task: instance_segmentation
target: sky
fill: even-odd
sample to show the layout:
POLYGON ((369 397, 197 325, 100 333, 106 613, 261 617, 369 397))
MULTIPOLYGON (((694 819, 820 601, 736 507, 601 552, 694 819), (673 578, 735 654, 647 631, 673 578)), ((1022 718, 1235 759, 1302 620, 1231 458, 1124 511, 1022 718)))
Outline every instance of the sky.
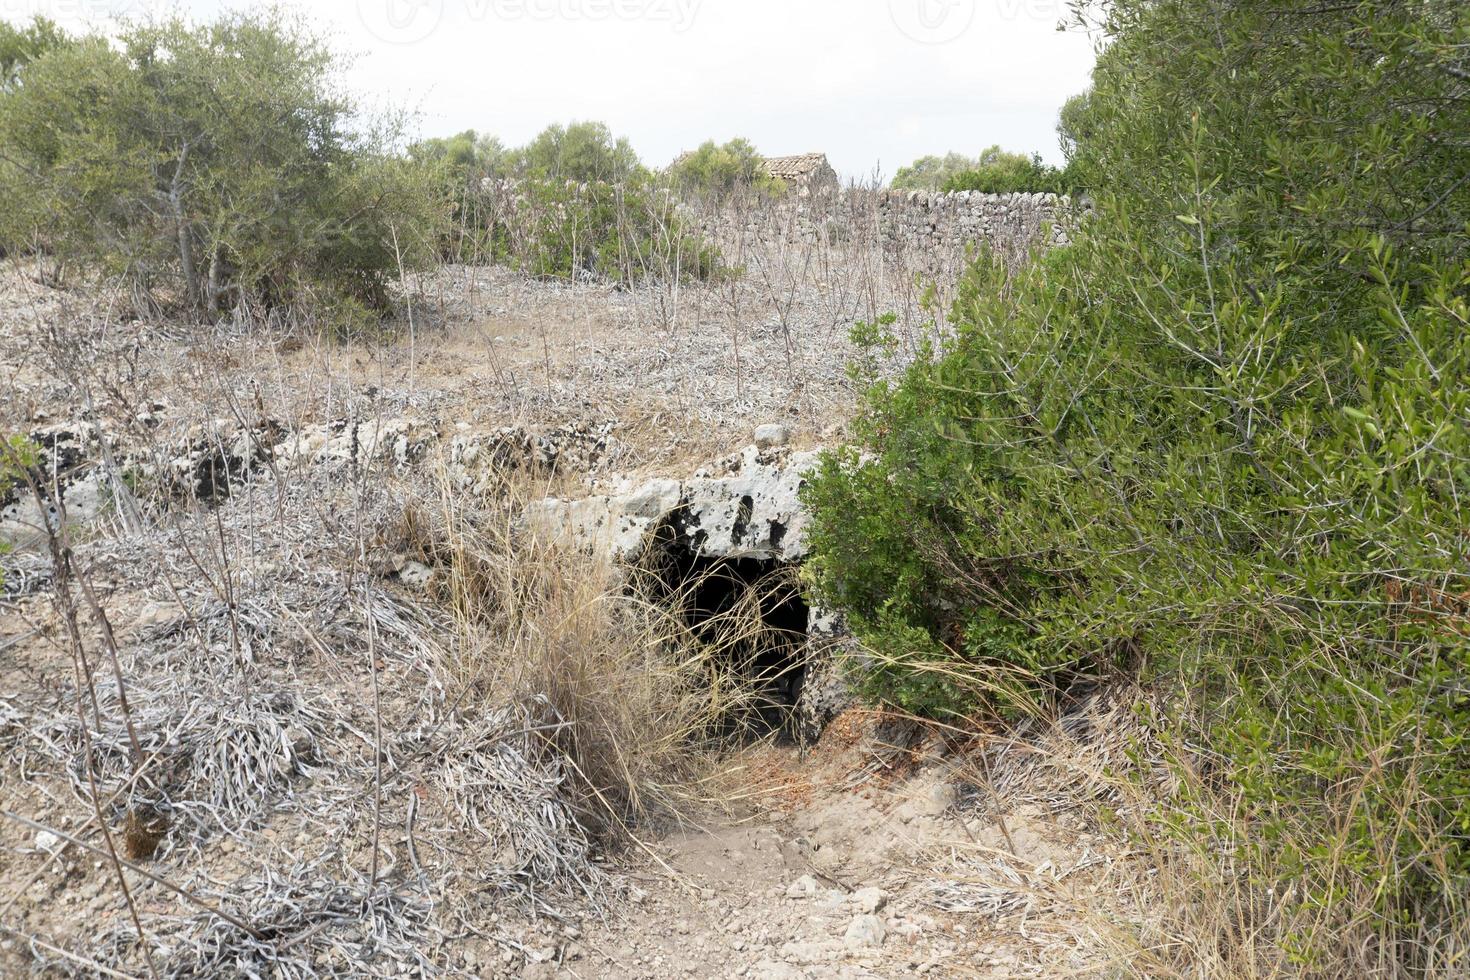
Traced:
MULTIPOLYGON (((508 146, 524 143, 551 122, 596 118, 630 139, 645 162, 658 167, 707 139, 749 138, 767 156, 823 151, 844 178, 886 177, 921 155, 958 151, 973 155, 993 143, 1061 163, 1055 132, 1056 113, 1067 97, 1085 89, 1094 59, 1093 40, 1077 30, 1057 31, 1067 12, 1064 0, 447 0, 320 0, 296 6, 329 35, 338 50, 355 58, 346 82, 371 105, 409 107, 423 136, 446 135, 468 129, 497 134, 508 146)), ((0 17, 17 22, 40 12, 72 30, 109 26, 119 16, 178 12, 197 20, 249 5, 207 0, 0 0, 0 17)))

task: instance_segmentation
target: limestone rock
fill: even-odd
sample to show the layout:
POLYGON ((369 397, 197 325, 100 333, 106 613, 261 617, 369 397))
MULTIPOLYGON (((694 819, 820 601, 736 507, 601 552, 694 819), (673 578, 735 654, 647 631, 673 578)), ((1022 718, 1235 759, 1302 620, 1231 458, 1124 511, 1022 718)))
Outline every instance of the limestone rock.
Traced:
POLYGON ((817 452, 764 451, 755 445, 686 480, 656 479, 618 493, 572 501, 550 498, 532 505, 525 513, 528 526, 616 561, 634 560, 643 551, 656 528, 663 528, 678 544, 705 558, 739 557, 786 562, 797 561, 806 554, 805 530, 808 517, 797 496, 807 473, 817 465, 817 452))
POLYGON ((796 899, 810 897, 818 891, 818 885, 814 877, 810 875, 802 875, 788 886, 785 893, 786 897, 796 899))
POLYGON ((854 918, 848 927, 844 936, 844 941, 849 948, 876 947, 882 945, 887 933, 887 929, 882 919, 873 914, 863 914, 854 918))
POLYGON ((791 440, 791 431, 789 427, 780 423, 769 423, 759 426, 754 433, 755 444, 758 449, 767 450, 773 448, 786 446, 791 440))
POLYGON ((865 913, 871 914, 879 911, 886 907, 890 897, 888 892, 878 887, 864 887, 854 892, 851 897, 852 902, 865 913))

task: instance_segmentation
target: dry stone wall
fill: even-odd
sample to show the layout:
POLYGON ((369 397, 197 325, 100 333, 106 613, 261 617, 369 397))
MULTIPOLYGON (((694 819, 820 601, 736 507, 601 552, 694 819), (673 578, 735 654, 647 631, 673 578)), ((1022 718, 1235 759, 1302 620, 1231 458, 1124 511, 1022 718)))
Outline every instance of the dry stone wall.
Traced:
POLYGON ((989 194, 966 191, 943 193, 851 189, 840 192, 797 199, 746 201, 709 208, 697 213, 702 229, 727 251, 753 245, 794 244, 833 246, 880 247, 888 254, 920 259, 917 265, 936 270, 954 267, 974 245, 984 242, 1009 255, 1067 243, 1068 229, 1082 210, 1069 197, 1046 193, 989 194))

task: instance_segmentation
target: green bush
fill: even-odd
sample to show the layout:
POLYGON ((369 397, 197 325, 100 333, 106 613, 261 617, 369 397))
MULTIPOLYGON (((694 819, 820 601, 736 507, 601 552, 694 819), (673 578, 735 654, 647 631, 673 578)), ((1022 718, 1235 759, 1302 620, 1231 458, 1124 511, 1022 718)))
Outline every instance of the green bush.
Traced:
POLYGON ((28 26, 19 27, 0 21, 0 93, 11 91, 19 86, 21 70, 48 51, 67 45, 69 40, 63 31, 53 22, 37 15, 28 26))
MULTIPOLYGON (((13 495, 22 479, 23 472, 37 463, 38 459, 37 448, 34 443, 22 436, 0 436, 0 505, 6 505, 13 500, 13 495)), ((0 556, 10 551, 11 544, 0 539, 0 556)), ((0 574, 0 584, 3 584, 3 574, 0 574)))
POLYGON ((580 183, 624 183, 644 175, 645 171, 627 137, 614 137, 606 124, 592 121, 575 121, 565 126, 556 123, 548 127, 524 147, 510 153, 510 170, 515 176, 542 181, 568 181, 580 183))
MULTIPOLYGON (((1005 151, 997 145, 988 148, 973 158, 958 153, 923 157, 897 172, 890 185, 894 190, 924 190, 948 193, 963 190, 987 193, 1072 193, 1076 178, 1070 169, 1062 170, 1044 163, 1038 154, 1027 155, 1005 151)), ((1074 120, 1079 111, 1070 102, 1059 125, 1064 144, 1067 138, 1064 127, 1074 120)))
POLYGON ((669 176, 681 190, 718 198, 725 197, 742 189, 749 189, 768 194, 779 194, 784 188, 784 182, 770 175, 763 158, 750 141, 736 137, 722 145, 710 140, 700 145, 696 150, 682 156, 669 168, 669 176))
POLYGON ((0 241, 127 276, 144 290, 162 289, 191 308, 210 313, 240 302, 290 303, 307 289, 341 294, 376 308, 385 305, 385 280, 427 256, 442 214, 442 198, 420 169, 408 168, 391 150, 397 131, 390 119, 363 135, 348 128, 358 110, 336 90, 341 64, 300 22, 269 13, 229 16, 199 28, 177 20, 125 25, 114 43, 99 35, 48 44, 19 62, 0 98, 0 144, 6 148, 0 186, 0 241))
POLYGON ((913 190, 938 191, 951 177, 976 167, 976 159, 954 151, 942 156, 932 155, 921 157, 908 166, 899 168, 890 182, 890 187, 895 190, 913 190))
MULTIPOLYGON (((1071 163, 1097 199, 1069 245, 1014 273, 983 255, 963 279, 952 340, 890 383, 869 375, 859 448, 829 456, 806 492, 814 510, 812 581, 823 599, 842 608, 878 656, 853 668, 870 695, 940 717, 1046 703, 1083 678, 1129 669, 1170 695, 1167 718, 1205 792, 1237 800, 1233 824, 1207 827, 1205 806, 1175 829, 1237 846, 1261 885, 1325 916, 1371 916, 1384 944, 1462 921, 1470 873, 1470 521, 1470 156, 1470 116, 1463 107, 1470 8, 1380 0, 1284 13, 1267 0, 1203 0, 1192 5, 1119 0, 1093 5, 1111 42, 1100 57, 1071 163)), ((1306 970, 1331 954, 1332 935, 1317 934, 1292 951, 1306 970)), ((1382 954, 1411 965, 1436 951, 1405 941, 1382 954)), ((858 341, 881 346, 882 329, 862 328, 858 341)))
POLYGON ((1068 182, 1064 172, 1043 162, 1039 154, 1025 155, 1003 151, 999 146, 993 146, 983 152, 972 167, 946 177, 941 186, 942 191, 951 192, 964 190, 998 194, 1015 193, 1069 193, 1068 182))
POLYGON ((602 183, 580 184, 557 180, 526 180, 491 188, 475 206, 485 223, 483 235, 466 245, 471 254, 513 266, 530 275, 560 278, 587 276, 627 283, 645 280, 704 280, 721 273, 720 252, 686 228, 673 198, 644 177, 617 184, 602 183))
POLYGON ((497 139, 468 131, 449 138, 424 140, 410 147, 410 157, 421 166, 448 205, 453 219, 437 244, 442 257, 467 263, 500 262, 537 276, 568 278, 588 275, 624 283, 645 279, 707 279, 719 270, 719 253, 688 230, 672 199, 639 162, 626 138, 614 138, 605 123, 575 122, 567 126, 551 125, 524 147, 506 150, 497 139))
POLYGON ((489 177, 507 177, 514 158, 497 137, 489 134, 481 134, 471 129, 450 137, 425 139, 412 144, 409 149, 410 158, 427 165, 443 165, 460 183, 472 184, 489 177))

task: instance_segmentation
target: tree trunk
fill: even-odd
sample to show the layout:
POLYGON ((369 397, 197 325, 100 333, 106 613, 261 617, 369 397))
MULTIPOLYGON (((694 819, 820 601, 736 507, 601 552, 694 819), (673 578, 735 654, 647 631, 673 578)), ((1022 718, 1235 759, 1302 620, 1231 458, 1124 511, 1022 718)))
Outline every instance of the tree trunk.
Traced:
POLYGON ((184 170, 190 150, 190 142, 184 141, 169 190, 169 199, 177 227, 178 247, 185 292, 189 305, 198 308, 201 296, 193 252, 193 234, 183 206, 182 184, 184 170))
POLYGON ((211 313, 218 313, 221 290, 220 281, 220 248, 216 245, 211 248, 205 299, 206 310, 211 313))

